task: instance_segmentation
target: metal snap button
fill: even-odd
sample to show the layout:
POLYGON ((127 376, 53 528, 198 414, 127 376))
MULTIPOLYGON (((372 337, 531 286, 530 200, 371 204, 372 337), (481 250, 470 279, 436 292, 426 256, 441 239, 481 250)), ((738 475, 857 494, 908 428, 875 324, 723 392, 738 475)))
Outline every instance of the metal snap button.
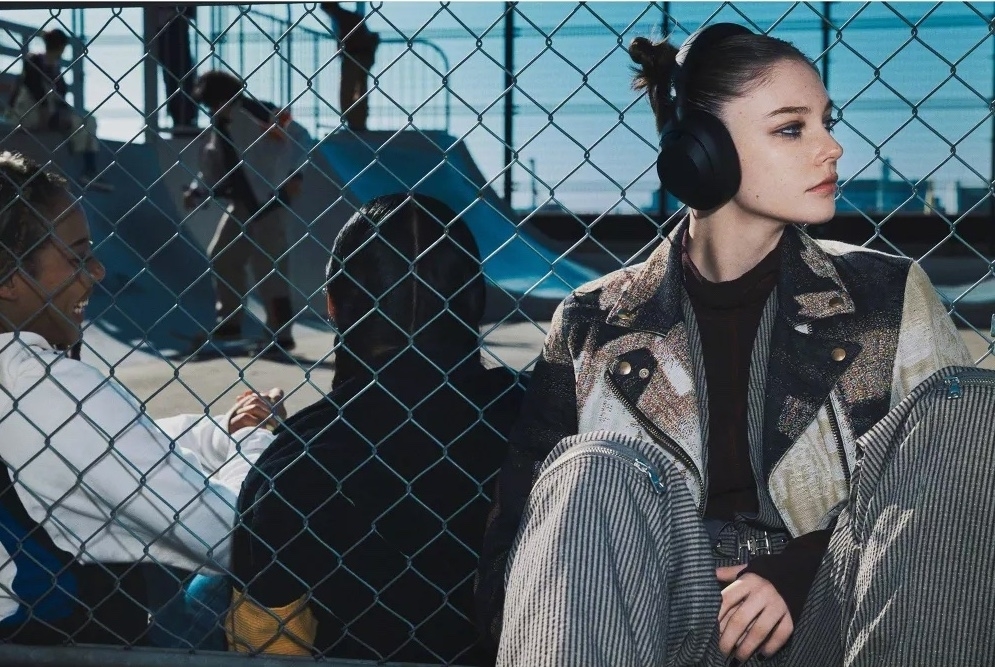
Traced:
POLYGON ((828 304, 830 308, 837 308, 843 306, 843 299, 838 296, 834 296, 829 300, 828 304))
POLYGON ((832 350, 831 356, 834 361, 839 362, 843 361, 846 357, 846 352, 843 348, 837 347, 832 350))
POLYGON ((645 379, 649 377, 650 373, 648 369, 644 368, 639 370, 638 374, 641 379, 645 379))
POLYGON ((617 367, 617 371, 619 375, 627 375, 632 372, 632 367, 630 363, 626 361, 621 361, 617 367))

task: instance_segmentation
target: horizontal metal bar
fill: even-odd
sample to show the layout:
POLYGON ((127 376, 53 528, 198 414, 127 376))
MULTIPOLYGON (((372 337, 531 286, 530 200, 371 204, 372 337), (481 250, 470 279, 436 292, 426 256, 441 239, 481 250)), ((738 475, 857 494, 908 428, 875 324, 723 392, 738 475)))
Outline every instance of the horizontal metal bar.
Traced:
MULTIPOLYGON (((273 656, 248 656, 243 654, 208 651, 190 651, 144 648, 123 648, 91 645, 65 646, 26 646, 0 643, 0 663, 5 667, 239 667, 284 667, 301 664, 301 658, 273 656)), ((322 664, 331 667, 353 667, 379 665, 386 667, 429 667, 412 663, 380 663, 373 661, 334 659, 322 659, 322 664)))

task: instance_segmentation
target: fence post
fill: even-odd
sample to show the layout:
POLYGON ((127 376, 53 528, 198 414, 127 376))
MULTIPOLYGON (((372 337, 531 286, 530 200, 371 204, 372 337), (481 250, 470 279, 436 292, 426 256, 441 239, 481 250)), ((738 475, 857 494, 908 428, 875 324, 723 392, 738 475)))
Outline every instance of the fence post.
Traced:
POLYGON ((504 44, 505 48, 504 60, 505 80, 504 117, 504 157, 505 169, 503 181, 504 187, 504 198, 509 207, 512 205, 512 192, 513 188, 512 173, 513 114, 514 110, 513 91, 515 83, 514 68, 514 9, 516 2, 505 2, 504 44))
POLYGON ((147 143, 152 143, 158 135, 159 128, 158 123, 158 80, 157 63, 151 54, 152 50, 152 42, 156 33, 156 23, 153 18, 153 13, 156 9, 145 6, 142 10, 143 16, 143 41, 144 55, 143 62, 144 84, 144 115, 147 143))
POLYGON ((829 31, 831 24, 831 11, 832 1, 823 2, 822 39, 822 57, 821 70, 823 84, 827 91, 829 90, 829 31))

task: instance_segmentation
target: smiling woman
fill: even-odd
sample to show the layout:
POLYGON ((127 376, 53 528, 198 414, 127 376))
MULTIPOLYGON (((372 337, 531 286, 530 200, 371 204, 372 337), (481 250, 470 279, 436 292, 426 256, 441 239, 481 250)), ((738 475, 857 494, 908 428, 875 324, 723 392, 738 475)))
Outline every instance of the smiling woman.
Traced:
POLYGON ((149 581, 161 582, 162 566, 173 568, 169 576, 203 569, 222 571, 230 566, 230 540, 239 485, 254 460, 272 440, 268 427, 283 410, 270 404, 279 394, 244 394, 225 416, 182 415, 153 422, 128 390, 92 367, 65 354, 80 339, 85 308, 93 288, 104 277, 104 267, 91 253, 91 238, 84 210, 59 179, 17 154, 0 153, 0 461, 0 640, 27 643, 142 643, 149 635, 149 581))
POLYGON ((105 268, 91 253, 91 240, 88 222, 82 207, 70 194, 61 179, 30 168, 25 162, 4 153, 5 173, 12 194, 16 191, 20 196, 8 203, 3 215, 0 232, 13 241, 4 245, 0 269, 0 327, 7 331, 30 331, 42 336, 55 348, 63 349, 73 346, 80 338, 84 312, 94 285, 105 277, 105 268))

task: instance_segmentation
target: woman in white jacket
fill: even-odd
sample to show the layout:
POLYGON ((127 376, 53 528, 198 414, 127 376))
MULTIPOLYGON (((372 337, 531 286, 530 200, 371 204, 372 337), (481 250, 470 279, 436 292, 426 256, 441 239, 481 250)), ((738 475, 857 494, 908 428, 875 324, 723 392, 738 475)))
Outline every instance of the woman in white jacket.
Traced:
POLYGON ((187 415, 161 420, 151 420, 138 400, 120 383, 65 353, 80 340, 85 308, 95 286, 105 275, 104 267, 94 256, 86 214, 61 181, 18 154, 0 153, 0 456, 4 464, 0 478, 0 640, 22 643, 135 643, 147 630, 145 569, 168 566, 190 571, 223 571, 228 567, 238 488, 250 465, 272 439, 266 427, 274 410, 263 395, 247 394, 223 417, 187 415))

